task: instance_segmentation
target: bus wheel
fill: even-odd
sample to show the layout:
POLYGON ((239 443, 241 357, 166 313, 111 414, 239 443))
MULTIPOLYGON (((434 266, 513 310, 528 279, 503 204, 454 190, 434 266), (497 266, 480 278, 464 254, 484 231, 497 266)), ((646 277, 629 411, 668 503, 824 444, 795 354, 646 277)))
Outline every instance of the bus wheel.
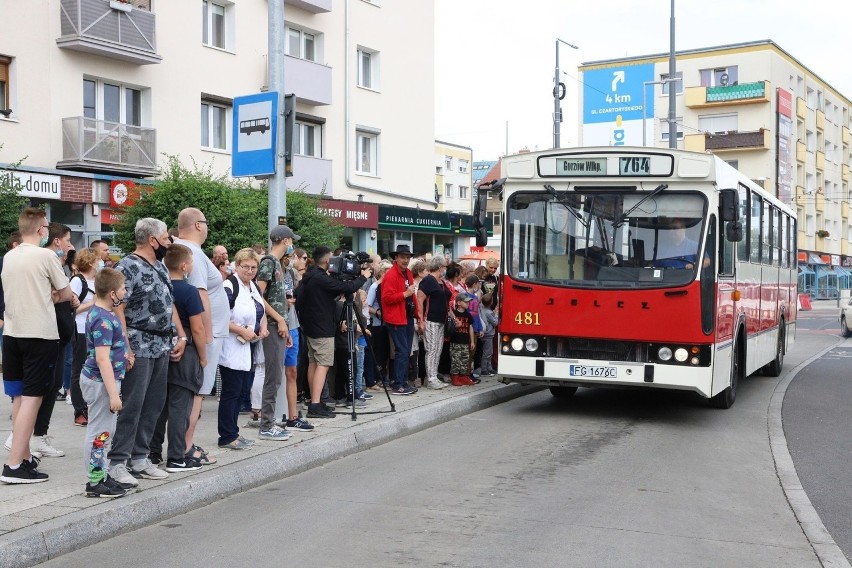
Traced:
POLYGON ((778 333, 778 339, 776 351, 776 357, 764 367, 764 375, 771 377, 776 377, 780 376, 783 367, 785 344, 785 327, 782 319, 778 333))
POLYGON ((569 399, 573 397, 577 390, 577 387, 551 386, 550 385, 549 389, 551 393, 555 398, 562 399, 569 399))
POLYGON ((851 334, 852 336, 852 330, 850 330, 848 326, 846 321, 845 316, 841 318, 840 327, 841 335, 844 337, 850 337, 851 334))
POLYGON ((739 342, 735 342, 733 347, 731 368, 730 385, 725 389, 710 399, 710 403, 712 407, 722 409, 727 409, 731 407, 735 400, 737 387, 741 372, 741 366, 739 342))

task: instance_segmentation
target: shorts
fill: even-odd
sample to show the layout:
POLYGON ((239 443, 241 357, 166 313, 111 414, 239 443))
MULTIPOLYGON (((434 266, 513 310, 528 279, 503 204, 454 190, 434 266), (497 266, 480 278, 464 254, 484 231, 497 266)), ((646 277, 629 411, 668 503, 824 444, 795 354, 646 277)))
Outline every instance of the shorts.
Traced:
POLYGON ((292 341, 292 346, 285 349, 284 367, 296 367, 298 364, 298 358, 300 343, 300 337, 299 328, 289 330, 292 341))
POLYGON ((306 337, 309 361, 314 361, 317 365, 329 367, 334 365, 335 337, 324 337, 318 338, 306 337))
POLYGON ((4 391, 7 396, 14 397, 18 396, 41 397, 51 394, 51 390, 55 368, 59 354, 60 344, 59 340, 31 338, 18 338, 5 335, 3 343, 3 367, 4 391))

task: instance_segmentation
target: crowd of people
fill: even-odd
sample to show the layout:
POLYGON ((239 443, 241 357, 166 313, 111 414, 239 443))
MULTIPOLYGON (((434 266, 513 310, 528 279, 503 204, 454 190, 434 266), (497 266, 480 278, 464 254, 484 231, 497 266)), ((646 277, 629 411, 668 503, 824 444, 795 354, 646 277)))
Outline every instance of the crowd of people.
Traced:
POLYGON ((397 246, 386 261, 376 254, 354 274, 344 277, 329 270, 331 260, 340 253, 322 245, 309 252, 296 246, 301 237, 284 224, 270 230, 268 251, 264 245, 242 248, 230 259, 225 246, 213 246, 210 259, 204 252, 209 222, 199 208, 182 209, 172 230, 162 220, 146 218, 136 221, 134 251, 113 264, 107 243, 98 240, 84 250, 74 251, 68 226, 47 222, 43 209, 27 208, 20 214, 19 231, 9 237, 9 251, 0 261, 0 324, 3 328, 3 375, 5 395, 12 397, 12 431, 5 443, 9 452, 0 481, 9 484, 45 482, 49 475, 39 469, 41 458, 65 456, 65 451, 52 445, 48 432, 55 402, 65 400, 74 407, 74 425, 87 427, 84 445, 85 494, 94 497, 119 497, 139 485, 139 479, 164 479, 172 473, 197 470, 217 460, 194 439, 204 397, 218 395, 218 447, 246 451, 255 444, 245 428, 257 428, 257 439, 287 441, 294 431, 314 430, 309 420, 335 418, 337 407, 365 407, 378 391, 409 397, 420 389, 470 386, 495 373, 493 360, 499 288, 496 258, 479 267, 472 262, 451 263, 444 256, 414 255, 407 245, 397 246), (287 408, 278 421, 275 408, 287 408), (240 414, 249 415, 241 431, 240 414))

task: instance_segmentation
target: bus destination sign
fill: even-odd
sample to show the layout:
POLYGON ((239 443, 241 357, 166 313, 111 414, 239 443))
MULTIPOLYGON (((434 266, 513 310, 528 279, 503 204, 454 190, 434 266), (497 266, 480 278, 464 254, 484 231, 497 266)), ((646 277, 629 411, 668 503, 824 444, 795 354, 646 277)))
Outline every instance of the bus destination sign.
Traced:
POLYGON ((671 176, 673 168, 673 157, 662 155, 609 155, 605 156, 583 155, 572 155, 568 156, 541 156, 538 161, 540 176, 571 177, 610 177, 671 176))

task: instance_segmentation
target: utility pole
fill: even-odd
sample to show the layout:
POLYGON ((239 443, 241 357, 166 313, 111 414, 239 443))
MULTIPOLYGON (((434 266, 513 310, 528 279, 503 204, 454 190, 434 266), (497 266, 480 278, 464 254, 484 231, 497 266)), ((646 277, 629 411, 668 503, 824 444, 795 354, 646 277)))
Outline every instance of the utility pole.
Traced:
POLYGON ((576 45, 567 42, 556 37, 555 44, 555 65, 553 95, 554 99, 553 124, 553 148, 560 148, 560 124, 562 121, 562 116, 560 104, 560 100, 565 96, 565 86, 560 81, 559 50, 559 46, 560 42, 574 49, 579 49, 576 45), (560 93, 560 86, 562 89, 560 93))
POLYGON ((270 92, 276 92, 278 97, 277 111, 278 115, 276 135, 275 173, 269 178, 268 193, 268 225, 270 230, 277 225, 286 223, 286 218, 285 125, 284 116, 285 112, 284 59, 286 37, 284 33, 284 0, 268 0, 268 87, 270 92))
POLYGON ((677 111, 676 102, 676 69, 675 46, 675 0, 671 0, 670 33, 669 79, 672 83, 669 83, 669 104, 668 115, 669 137, 669 148, 677 149, 677 122, 676 118, 677 111))

